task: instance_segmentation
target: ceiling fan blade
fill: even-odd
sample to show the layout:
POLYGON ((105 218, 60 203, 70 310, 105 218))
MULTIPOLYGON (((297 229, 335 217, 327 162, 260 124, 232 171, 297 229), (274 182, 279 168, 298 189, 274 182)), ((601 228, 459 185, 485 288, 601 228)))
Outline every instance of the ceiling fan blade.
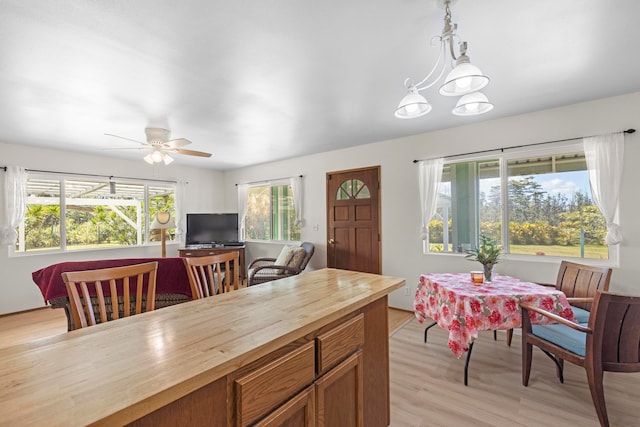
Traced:
POLYGON ((113 137, 117 138, 122 139, 140 144, 145 145, 148 143, 141 141, 140 141, 125 137, 113 134, 107 133, 104 134, 104 135, 113 137))
POLYGON ((166 145, 171 148, 176 148, 191 144, 191 141, 187 139, 183 138, 180 138, 176 139, 170 140, 166 142, 166 145))
POLYGON ((176 148, 169 150, 175 153, 203 157, 211 157, 211 155, 213 154, 204 152, 191 150, 176 148))
POLYGON ((145 146, 141 146, 139 147, 119 147, 103 148, 100 150, 107 151, 114 151, 133 150, 138 150, 136 151, 144 150, 148 150, 152 147, 145 146))

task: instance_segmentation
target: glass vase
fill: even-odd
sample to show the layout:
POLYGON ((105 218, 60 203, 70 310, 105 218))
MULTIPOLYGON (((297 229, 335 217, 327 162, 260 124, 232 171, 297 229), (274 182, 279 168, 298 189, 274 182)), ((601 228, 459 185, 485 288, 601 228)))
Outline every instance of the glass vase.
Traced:
POLYGON ((484 266, 483 264, 484 270, 484 274, 485 282, 491 282, 492 278, 492 274, 493 264, 485 264, 484 266))

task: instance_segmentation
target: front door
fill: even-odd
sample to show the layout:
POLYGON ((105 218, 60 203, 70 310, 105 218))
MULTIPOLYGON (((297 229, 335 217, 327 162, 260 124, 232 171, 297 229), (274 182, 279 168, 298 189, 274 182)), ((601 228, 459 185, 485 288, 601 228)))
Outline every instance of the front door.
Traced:
POLYGON ((380 237, 380 166, 367 168, 327 173, 327 267, 381 274, 380 237))

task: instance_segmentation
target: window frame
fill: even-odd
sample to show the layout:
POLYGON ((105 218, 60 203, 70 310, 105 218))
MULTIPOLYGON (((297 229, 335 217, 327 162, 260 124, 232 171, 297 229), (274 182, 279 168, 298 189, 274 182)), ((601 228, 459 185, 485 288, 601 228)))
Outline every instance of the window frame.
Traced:
MULTIPOLYGON (((269 217, 272 222, 274 217, 273 210, 273 202, 271 195, 274 187, 281 187, 285 186, 289 187, 289 191, 291 192, 291 205, 294 212, 295 213, 295 205, 293 201, 293 190, 290 179, 277 179, 279 180, 265 181, 253 183, 247 185, 247 215, 249 211, 249 200, 248 200, 251 189, 257 187, 269 187, 270 197, 270 208, 269 217)), ((271 223, 270 234, 270 239, 252 239, 248 237, 246 226, 246 214, 241 226, 244 233, 243 240, 247 242, 260 243, 279 243, 277 244, 300 243, 302 240, 302 227, 298 226, 300 230, 300 240, 282 240, 274 239, 273 233, 274 231, 273 223, 271 223)), ((296 227, 295 222, 293 227, 296 227)), ((294 223, 295 221, 295 215, 294 216, 294 223)))
MULTIPOLYGON (((445 158, 444 165, 495 159, 499 160, 500 172, 501 198, 501 234, 502 246, 508 250, 510 245, 508 223, 508 161, 522 158, 566 154, 574 152, 584 152, 584 146, 582 141, 571 141, 554 143, 544 147, 524 147, 492 151, 480 154, 473 154, 445 158)), ((608 259, 570 257, 549 255, 541 256, 534 255, 505 253, 502 258, 506 260, 544 262, 566 260, 574 262, 588 262, 593 265, 617 267, 620 261, 620 245, 608 245, 608 259)), ((465 256, 465 253, 453 252, 444 252, 429 251, 428 237, 423 242, 423 255, 458 256, 465 256)), ((619 199, 614 221, 619 224, 620 204, 619 199)), ((477 214, 472 228, 479 229, 477 214)))
MULTIPOLYGON (((103 175, 78 174, 41 171, 27 171, 27 180, 34 179, 57 181, 60 187, 59 203, 53 206, 59 206, 60 247, 35 250, 16 250, 21 238, 25 238, 22 232, 24 225, 24 219, 19 228, 19 239, 17 245, 9 245, 9 256, 15 257, 47 255, 62 253, 75 253, 91 251, 99 251, 118 250, 130 248, 139 248, 149 246, 157 246, 162 245, 160 241, 151 240, 151 231, 150 227, 152 220, 150 213, 150 200, 156 196, 150 195, 149 187, 163 187, 173 191, 174 205, 174 213, 180 212, 177 203, 177 183, 169 180, 158 180, 123 177, 111 177, 103 175), (101 181, 108 185, 115 179, 116 184, 121 183, 141 185, 144 196, 139 202, 143 205, 140 218, 141 236, 137 240, 143 243, 137 244, 71 249, 67 248, 67 219, 66 215, 68 199, 66 192, 66 181, 101 181)), ((176 239, 171 240, 167 239, 167 243, 179 241, 176 239)))

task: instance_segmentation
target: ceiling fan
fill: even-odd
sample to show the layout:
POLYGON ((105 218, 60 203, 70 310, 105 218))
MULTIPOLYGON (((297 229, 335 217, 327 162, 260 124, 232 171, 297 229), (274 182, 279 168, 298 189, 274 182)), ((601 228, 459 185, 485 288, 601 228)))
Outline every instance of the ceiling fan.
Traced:
POLYGON ((105 133, 105 135, 114 137, 137 143, 142 146, 135 149, 144 150, 152 150, 143 159, 150 164, 164 162, 166 166, 175 160, 168 154, 171 153, 203 157, 211 157, 212 153, 209 153, 181 148, 186 145, 191 144, 189 140, 184 138, 170 139, 170 131, 162 128, 145 128, 146 142, 141 141, 109 133, 105 133))

